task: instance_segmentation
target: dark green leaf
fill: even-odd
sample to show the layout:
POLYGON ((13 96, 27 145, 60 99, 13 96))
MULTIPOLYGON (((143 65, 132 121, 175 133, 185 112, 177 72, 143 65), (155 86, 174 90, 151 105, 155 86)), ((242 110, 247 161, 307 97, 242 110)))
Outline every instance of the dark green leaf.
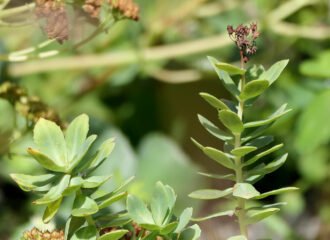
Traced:
POLYGON ((260 195, 260 194, 254 187, 254 186, 248 183, 237 183, 234 185, 233 192, 233 196, 245 199, 251 199, 255 197, 260 195))
POLYGON ((248 82, 244 87, 242 91, 239 96, 241 100, 246 100, 258 96, 264 92, 268 87, 269 86, 269 82, 266 80, 253 80, 255 81, 248 82))
POLYGON ((92 215, 97 212, 98 212, 99 209, 98 206, 94 200, 88 197, 79 194, 76 197, 73 204, 73 208, 71 214, 76 217, 83 217, 92 215))
POLYGON ((82 187, 85 188, 96 188, 100 186, 111 178, 113 176, 94 176, 84 179, 82 187))
POLYGON ((97 230, 95 226, 86 226, 81 228, 76 232, 74 234, 70 240, 96 240, 97 238, 97 230))
POLYGON ((71 179, 69 185, 65 190, 63 193, 64 197, 66 195, 69 195, 75 192, 79 189, 80 189, 83 183, 83 179, 79 176, 72 178, 71 179))
POLYGON ((84 225, 85 221, 86 221, 85 218, 72 217, 72 215, 67 221, 65 227, 65 239, 71 239, 72 235, 83 225, 84 225))
POLYGON ((101 209, 109 206, 115 202, 116 202, 126 197, 127 196, 127 192, 123 192, 121 193, 117 193, 119 194, 112 195, 107 199, 103 201, 99 204, 99 209, 101 209))
POLYGON ((166 235, 171 233, 174 232, 174 231, 177 227, 178 226, 178 222, 172 222, 168 224, 161 229, 160 232, 161 235, 166 235))
POLYGON ((229 188, 225 190, 224 190, 208 189, 204 189, 195 191, 189 194, 189 197, 197 199, 209 200, 213 199, 217 199, 228 195, 232 193, 233 192, 233 188, 229 188))
POLYGON ((44 223, 48 223, 55 215, 57 213, 62 202, 62 198, 59 198, 59 199, 47 205, 47 207, 44 212, 43 217, 43 221, 44 223))
POLYGON ((274 141, 274 137, 272 136, 261 136, 259 137, 254 139, 245 144, 247 146, 254 146, 260 149, 261 148, 265 147, 266 146, 272 142, 274 141))
POLYGON ((243 133, 244 128, 243 124, 241 120, 237 114, 229 110, 222 110, 220 111, 219 112, 219 118, 223 125, 228 128, 231 132, 235 134, 240 134, 242 131, 243 133))
MULTIPOLYGON (((80 147, 79 151, 78 151, 77 155, 75 155, 73 159, 70 163, 70 170, 74 169, 80 162, 86 154, 96 139, 98 137, 95 135, 90 135, 86 140, 80 147)), ((76 170, 76 172, 79 172, 80 168, 79 170, 76 170)))
POLYGON ((287 158, 288 154, 285 154, 283 155, 272 162, 266 165, 262 164, 261 166, 258 166, 254 169, 250 171, 249 170, 248 176, 259 175, 265 175, 274 171, 281 167, 285 162, 287 158))
POLYGON ((99 148, 96 155, 92 161, 91 161, 89 169, 90 168, 95 168, 101 164, 111 153, 113 150, 115 145, 114 140, 115 139, 111 138, 103 142, 101 146, 99 148))
POLYGON ((120 229, 122 230, 112 230, 112 231, 105 234, 99 237, 97 240, 116 240, 121 239, 127 232, 128 234, 128 230, 120 229))
POLYGON ((227 133, 224 131, 220 129, 211 122, 202 116, 200 115, 198 115, 198 118, 203 127, 211 134, 219 139, 223 141, 228 141, 233 139, 233 137, 231 134, 227 133))
POLYGON ((269 82, 269 86, 270 85, 277 80, 280 75, 286 66, 288 64, 289 60, 281 60, 272 65, 269 69, 260 75, 260 79, 265 79, 269 82))
POLYGON ((202 93, 204 92, 200 93, 200 96, 206 101, 213 107, 219 110, 227 110, 225 109, 229 110, 228 106, 219 99, 212 95, 207 93, 202 93))
POLYGON ((203 150, 204 153, 209 157, 225 167, 230 169, 234 169, 235 167, 235 166, 232 160, 226 154, 221 151, 214 148, 209 147, 205 147, 203 150))
POLYGON ((184 230, 180 235, 178 240, 196 240, 200 239, 201 234, 201 230, 197 224, 194 225, 184 230))

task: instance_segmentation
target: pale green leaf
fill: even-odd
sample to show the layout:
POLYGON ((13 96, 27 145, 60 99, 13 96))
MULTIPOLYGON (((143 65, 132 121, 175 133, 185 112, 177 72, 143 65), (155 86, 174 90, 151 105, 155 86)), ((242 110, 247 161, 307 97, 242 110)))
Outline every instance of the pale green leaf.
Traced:
POLYGON ((262 152, 257 154, 253 157, 245 162, 243 165, 243 167, 250 165, 254 163, 261 158, 269 154, 278 150, 283 147, 283 144, 279 144, 275 146, 273 146, 273 147, 262 152))
POLYGON ((233 188, 229 188, 224 190, 208 189, 204 189, 195 191, 189 194, 189 197, 197 199, 209 200, 214 199, 218 199, 228 195, 232 193, 233 192, 233 188))
POLYGON ((253 224, 258 222, 280 211, 280 209, 276 208, 266 208, 268 209, 261 210, 257 210, 249 212, 248 213, 248 217, 247 224, 253 224))
POLYGON ((28 152, 40 165, 48 170, 56 172, 65 172, 66 170, 66 166, 63 166, 57 165, 56 161, 53 160, 49 158, 45 155, 37 150, 30 148, 28 148, 28 152))
POLYGON ((127 232, 128 234, 128 230, 120 229, 122 230, 112 230, 112 231, 105 234, 99 237, 97 240, 118 240, 122 238, 127 232))
POLYGON ((57 200, 62 197, 62 194, 67 187, 68 187, 70 180, 70 175, 64 175, 59 181, 54 184, 50 189, 42 198, 38 199, 33 202, 35 204, 49 204, 57 200))
POLYGON ((219 119, 223 124, 226 127, 234 134, 239 134, 243 132, 244 128, 244 126, 241 120, 237 114, 229 110, 222 110, 220 111, 219 112, 219 119))
POLYGON ((184 230, 180 235, 178 240, 199 240, 201 235, 201 230, 197 224, 195 224, 190 227, 184 230))
POLYGON ((181 214, 179 218, 179 223, 177 227, 174 232, 177 233, 179 233, 187 226, 191 219, 193 213, 193 209, 191 208, 186 208, 181 214))
POLYGON ((62 198, 59 198, 59 199, 47 205, 47 208, 45 210, 42 218, 44 223, 48 223, 56 214, 58 211, 60 207, 62 202, 62 198))
POLYGON ((198 115, 198 118, 202 126, 211 134, 219 139, 223 141, 228 141, 233 139, 233 136, 230 134, 220 129, 210 121, 201 115, 198 115))
POLYGON ((153 194, 150 205, 151 211, 154 221, 157 225, 162 225, 167 213, 172 211, 172 206, 173 208, 172 201, 171 203, 167 202, 169 201, 167 194, 168 194, 166 188, 161 182, 156 182, 156 187, 153 194))
POLYGON ((197 173, 203 176, 215 179, 222 179, 227 180, 236 181, 235 175, 233 174, 219 175, 221 174, 213 174, 207 173, 199 172, 197 173))
POLYGON ((127 210, 129 215, 133 220, 139 224, 154 224, 154 221, 152 216, 150 212, 144 203, 138 198, 132 195, 129 195, 127 198, 127 210))
POLYGON ((236 148, 232 150, 231 149, 231 154, 236 155, 234 156, 242 157, 258 149, 256 148, 258 147, 252 146, 244 146, 236 148))
POLYGON ((23 191, 37 191, 40 189, 44 190, 43 189, 48 186, 50 188, 49 184, 53 182, 54 182, 57 177, 56 175, 52 174, 46 174, 34 176, 30 175, 22 174, 10 174, 11 178, 16 182, 23 191))
POLYGON ((127 196, 127 192, 123 192, 121 193, 120 193, 113 195, 110 196, 106 199, 102 201, 99 205, 99 209, 102 209, 109 206, 115 202, 116 202, 126 197, 127 196))
POLYGON ((272 65, 269 69, 261 74, 259 78, 261 79, 265 79, 269 82, 269 86, 270 85, 277 80, 280 75, 286 66, 288 64, 289 60, 281 60, 272 65))
POLYGON ((224 211, 216 213, 203 217, 196 218, 192 218, 193 221, 198 221, 196 222, 208 220, 213 218, 226 216, 230 216, 230 217, 234 215, 236 213, 232 210, 227 210, 229 211, 224 211))
POLYGON ((34 128, 34 141, 38 147, 38 150, 48 157, 48 158, 52 159, 57 166, 68 167, 67 152, 66 144, 63 133, 59 126, 52 122, 48 120, 42 118, 38 120, 38 121, 34 128))
POLYGON ((236 235, 238 236, 233 236, 227 239, 228 240, 248 240, 245 236, 241 235, 236 235))
POLYGON ((246 71, 247 70, 237 67, 237 66, 226 63, 220 62, 218 62, 215 64, 217 68, 228 73, 230 75, 244 75, 246 71))
POLYGON ((200 92, 200 96, 213 107, 219 110, 227 110, 225 109, 229 110, 228 106, 223 102, 221 100, 210 94, 202 92, 201 94, 200 92))
POLYGON ((160 230, 160 234, 162 235, 166 235, 171 233, 174 232, 174 231, 177 227, 178 226, 178 222, 172 222, 166 225, 160 230))
POLYGON ((263 193, 258 196, 254 197, 254 199, 262 199, 268 197, 268 196, 277 195, 288 192, 299 190, 299 188, 293 187, 285 187, 283 188, 282 188, 270 191, 263 193))
POLYGON ((237 183, 234 185, 233 192, 233 196, 245 199, 251 199, 255 197, 260 195, 260 194, 254 187, 254 186, 248 183, 237 183))
POLYGON ((228 155, 221 151, 214 148, 209 147, 205 147, 203 150, 204 153, 209 157, 225 167, 230 169, 234 169, 235 167, 234 163, 233 162, 229 157, 228 155))
POLYGON ((87 178, 83 180, 83 184, 82 187, 85 188, 96 188, 100 186, 110 179, 113 176, 94 176, 87 178))

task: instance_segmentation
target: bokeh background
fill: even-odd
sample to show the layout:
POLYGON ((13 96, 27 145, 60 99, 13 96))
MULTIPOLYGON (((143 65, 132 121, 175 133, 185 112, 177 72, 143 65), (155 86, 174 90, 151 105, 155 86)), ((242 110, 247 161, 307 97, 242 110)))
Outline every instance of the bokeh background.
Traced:
MULTIPOLYGON (((9 82, 17 85, 16 92, 25 91, 32 105, 22 103, 14 106, 3 93, 5 88, 1 86, 0 113, 0 140, 1 144, 0 173, 0 239, 17 239, 21 231, 38 222, 41 210, 31 204, 34 195, 22 192, 9 177, 9 173, 16 172, 33 174, 42 171, 24 152, 32 141, 31 126, 22 125, 21 115, 33 106, 39 111, 55 111, 63 122, 68 121, 81 113, 86 113, 90 116, 91 132, 99 135, 100 141, 110 136, 116 136, 116 150, 98 173, 113 172, 116 177, 109 187, 132 175, 137 177, 128 190, 147 200, 156 181, 160 180, 172 186, 178 194, 179 208, 195 206, 195 216, 201 216, 216 210, 228 208, 228 203, 216 201, 203 202, 190 199, 186 195, 200 187, 226 187, 229 183, 225 181, 212 182, 199 176, 196 172, 208 170, 222 172, 226 171, 212 164, 190 141, 191 136, 206 144, 220 148, 223 144, 206 133, 197 121, 197 112, 216 122, 216 112, 199 97, 198 92, 208 92, 218 97, 229 97, 205 57, 211 55, 224 62, 238 63, 239 57, 237 50, 227 35, 226 28, 229 24, 235 26, 241 23, 257 22, 262 33, 258 41, 258 51, 248 64, 262 64, 266 67, 281 59, 291 59, 280 79, 261 98, 251 117, 267 115, 285 102, 294 110, 270 129, 277 142, 284 142, 289 158, 284 167, 267 177, 255 187, 261 191, 292 185, 299 187, 301 191, 280 195, 277 200, 289 202, 276 216, 262 222, 251 229, 252 237, 292 240, 330 240, 330 46, 330 0, 281 0, 275 1, 253 0, 136 0, 140 7, 140 18, 139 22, 121 21, 80 48, 73 51, 69 50, 72 43, 93 29, 93 24, 72 20, 72 38, 63 45, 55 43, 48 47, 63 51, 59 55, 49 58, 28 60, 19 63, 0 61, 0 83, 9 82)), ((27 25, 19 27, 8 26, 0 21, 0 52, 3 56, 11 52, 35 46, 46 40, 37 21, 29 21, 27 25)), ((224 239, 238 231, 234 222, 231 218, 218 218, 202 223, 203 239, 214 240, 224 239)), ((9 21, 27 21, 32 12, 26 12, 9 21)), ((30 1, 17 0, 10 3, 10 7, 26 4, 30 1)), ((60 216, 58 222, 63 221, 60 216)))

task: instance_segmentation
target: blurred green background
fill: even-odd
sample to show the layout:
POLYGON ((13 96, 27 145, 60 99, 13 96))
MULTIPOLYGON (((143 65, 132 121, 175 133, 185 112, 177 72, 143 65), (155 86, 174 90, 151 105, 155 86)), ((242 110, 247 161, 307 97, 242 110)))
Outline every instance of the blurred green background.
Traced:
MULTIPOLYGON (((291 0, 285 1, 241 0, 136 0, 140 7, 140 22, 122 21, 84 46, 74 51, 66 51, 74 43, 94 28, 89 23, 71 21, 71 28, 75 30, 69 42, 62 45, 54 44, 48 48, 61 49, 62 53, 54 57, 27 61, 19 63, 0 62, 0 83, 7 81, 17 84, 31 96, 35 96, 59 114, 62 121, 68 121, 81 113, 86 113, 90 116, 91 126, 90 132, 97 133, 101 140, 110 136, 116 136, 116 149, 100 172, 114 172, 115 181, 110 183, 109 188, 132 175, 137 176, 129 191, 148 199, 155 182, 159 180, 171 185, 177 192, 179 199, 179 208, 195 206, 195 215, 205 215, 215 209, 226 208, 227 202, 199 202, 188 198, 187 194, 201 186, 216 186, 221 188, 229 185, 226 181, 211 182, 197 175, 197 171, 206 170, 224 172, 203 156, 190 141, 191 136, 206 144, 219 147, 223 144, 206 133, 197 121, 197 112, 216 122, 216 113, 198 96, 198 92, 208 92, 218 97, 229 97, 205 57, 211 55, 225 62, 238 63, 239 58, 237 50, 227 35, 226 28, 228 24, 236 26, 241 23, 257 22, 262 33, 258 41, 258 51, 248 64, 262 64, 266 67, 281 59, 290 59, 289 65, 274 86, 266 92, 249 118, 265 116, 287 101, 293 111, 270 129, 277 142, 285 142, 285 150, 290 154, 286 165, 259 183, 256 188, 261 191, 292 185, 299 187, 302 191, 281 195, 279 200, 288 202, 281 213, 250 229, 252 238, 270 237, 274 239, 305 240, 330 240, 330 48, 330 2, 326 0, 291 0)), ((2 94, 0 105, 0 141, 1 145, 0 174, 0 239, 18 239, 16 235, 39 220, 40 210, 31 205, 32 194, 21 192, 9 177, 11 172, 34 173, 41 171, 24 150, 31 145, 31 127, 24 126, 17 110, 21 113, 25 110, 15 108, 2 94)), ((4 54, 37 45, 46 40, 37 22, 19 28, 0 26, 0 53, 4 54)), ((233 219, 219 218, 202 223, 203 239, 214 240, 225 239, 237 230, 233 219)), ((26 1, 13 1, 12 6, 23 4, 26 1)), ((18 18, 29 18, 28 13, 18 18)))

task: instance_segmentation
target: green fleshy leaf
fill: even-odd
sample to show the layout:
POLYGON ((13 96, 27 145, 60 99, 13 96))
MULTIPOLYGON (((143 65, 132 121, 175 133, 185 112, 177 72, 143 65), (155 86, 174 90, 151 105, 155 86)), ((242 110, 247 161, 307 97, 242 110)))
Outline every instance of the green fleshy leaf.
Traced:
POLYGON ((254 139, 246 143, 245 146, 253 146, 259 148, 259 149, 264 147, 268 145, 269 144, 274 141, 274 137, 272 136, 261 136, 259 137, 254 139))
POLYGON ((224 175, 214 174, 199 172, 197 173, 203 176, 215 179, 222 179, 227 180, 236 181, 235 175, 233 174, 228 174, 224 175))
POLYGON ((161 229, 160 232, 161 235, 166 235, 171 233, 174 232, 174 231, 177 227, 178 226, 178 222, 172 222, 168 224, 161 229))
POLYGON ((238 236, 234 236, 227 239, 228 240, 247 240, 247 238, 245 236, 241 235, 236 235, 238 236))
POLYGON ((192 216, 193 210, 192 208, 186 208, 181 214, 179 218, 179 223, 177 227, 174 232, 176 233, 180 233, 188 224, 190 221, 192 216))
POLYGON ((147 229, 145 230, 154 231, 159 231, 161 230, 161 226, 160 226, 156 224, 152 224, 143 223, 139 224, 141 227, 147 229))
POLYGON ((206 155, 220 164, 225 167, 230 169, 234 169, 235 167, 234 163, 233 162, 226 154, 221 151, 214 148, 209 147, 205 147, 203 150, 203 151, 206 155))
POLYGON ((128 230, 124 230, 123 229, 119 230, 114 230, 99 237, 97 240, 116 240, 121 239, 127 232, 128 234, 128 230))
POLYGON ((244 75, 246 71, 247 70, 245 70, 234 65, 229 64, 227 63, 219 62, 215 64, 217 68, 228 73, 230 75, 244 75))
POLYGON ((189 197, 197 199, 209 200, 214 199, 218 199, 228 195, 232 193, 233 192, 233 188, 229 188, 224 190, 208 189, 204 189, 195 191, 189 194, 189 197))
POLYGON ((201 234, 201 230, 197 224, 194 224, 194 225, 184 230, 180 235, 178 240, 196 240, 200 239, 201 234))
POLYGON ((42 217, 44 223, 48 223, 56 214, 57 213, 62 202, 62 198, 59 198, 59 199, 47 205, 47 207, 44 212, 43 217, 43 219, 42 217))
POLYGON ((39 189, 44 190, 44 186, 45 187, 49 186, 50 183, 54 182, 57 177, 56 175, 52 174, 46 174, 34 176, 30 175, 22 174, 10 174, 11 177, 18 185, 23 191, 38 191, 39 189))
POLYGON ((224 86, 229 92, 235 96, 238 96, 240 93, 237 87, 234 82, 231 78, 228 73, 219 69, 216 65, 218 62, 215 58, 211 57, 208 57, 208 59, 212 66, 216 72, 219 78, 222 82, 224 86))
POLYGON ((282 116, 291 111, 291 109, 285 110, 287 104, 283 104, 281 107, 266 119, 265 120, 261 120, 257 121, 249 122, 245 124, 244 125, 245 128, 258 127, 260 126, 269 124, 273 122, 282 116))
POLYGON ((280 75, 286 66, 288 64, 289 60, 281 60, 272 65, 268 70, 264 72, 260 75, 260 79, 265 79, 269 82, 269 86, 270 85, 277 80, 280 75))
POLYGON ((207 119, 202 116, 203 115, 198 115, 198 118, 203 127, 211 134, 219 139, 223 141, 229 141, 233 139, 233 137, 231 134, 227 133, 224 131, 220 129, 207 119))
POLYGON ((168 186, 164 186, 161 182, 157 182, 151 201, 150 208, 151 206, 151 211, 154 221, 157 225, 162 225, 168 212, 172 212, 173 202, 173 201, 169 199, 175 198, 175 195, 173 191, 173 196, 168 196, 168 193, 172 193, 167 191, 168 186))
POLYGON ((288 192, 299 190, 299 188, 293 187, 284 187, 286 188, 282 188, 270 191, 263 193, 258 196, 254 197, 254 199, 262 199, 268 197, 268 196, 277 195, 288 192))
POLYGON ((247 224, 253 224, 258 222, 280 211, 280 209, 276 208, 270 208, 262 210, 257 210, 250 212, 248 212, 248 219, 247 224))
POLYGON ((127 192, 123 192, 121 193, 109 196, 108 199, 107 199, 103 201, 99 204, 99 209, 102 209, 109 206, 115 202, 116 202, 126 197, 127 196, 127 192))
POLYGON ((71 179, 69 185, 65 190, 62 195, 64 196, 69 195, 75 192, 80 188, 81 188, 81 187, 83 183, 83 179, 79 176, 72 178, 71 179))
POLYGON ((247 161, 243 164, 243 167, 248 166, 254 163, 261 158, 269 154, 278 150, 283 147, 283 144, 279 144, 271 148, 266 150, 263 152, 259 153, 247 161))
POLYGON ((239 134, 243 132, 244 128, 244 126, 241 120, 237 114, 229 110, 223 110, 219 111, 219 118, 220 120, 223 124, 226 127, 234 134, 239 134))
POLYGON ((115 139, 111 138, 103 142, 101 146, 99 148, 96 155, 90 164, 89 168, 95 168, 101 164, 111 153, 113 150, 115 145, 114 140, 115 139))
POLYGON ((231 154, 236 155, 234 156, 242 157, 252 152, 253 151, 257 150, 257 147, 253 146, 241 146, 243 147, 236 148, 231 151, 231 154))
POLYGON ((268 87, 269 86, 269 82, 266 80, 254 80, 252 81, 247 83, 244 87, 239 97, 240 97, 241 100, 246 100, 258 96, 264 92, 268 87))
POLYGON ((50 189, 43 197, 33 202, 35 204, 49 204, 57 200, 62 197, 62 194, 67 187, 68 187, 70 180, 70 175, 64 175, 60 181, 59 181, 52 187, 50 189))
POLYGON ((68 159, 70 163, 71 163, 75 156, 79 154, 81 147, 84 143, 86 139, 89 128, 89 122, 88 124, 89 119, 87 115, 86 114, 82 114, 74 119, 69 125, 65 133, 66 147, 67 145, 68 153, 68 159))
POLYGON ((79 194, 76 197, 73 204, 73 208, 71 214, 76 217, 84 217, 92 215, 97 212, 98 212, 99 209, 98 206, 94 200, 88 197, 79 194))
POLYGON ((260 194, 254 187, 254 186, 248 183, 236 183, 233 189, 233 196, 245 199, 251 199, 255 197, 260 195, 260 194))
POLYGON ((213 107, 219 110, 229 110, 229 107, 223 102, 221 100, 210 94, 202 92, 201 94, 200 92, 200 96, 213 107))
POLYGON ((200 222, 198 221, 203 221, 218 217, 229 216, 233 216, 235 212, 232 210, 227 210, 229 211, 225 211, 216 213, 203 217, 198 218, 194 218, 191 220, 195 221, 200 222))
MULTIPOLYGON (((97 136, 95 135, 90 135, 80 147, 80 149, 78 151, 77 156, 76 154, 70 163, 70 170, 74 169, 80 162, 86 154, 91 147, 95 140, 96 140, 97 136)), ((75 172, 79 172, 79 169, 78 171, 75 172)))
POLYGON ((34 141, 38 147, 40 152, 44 155, 53 160, 55 165, 62 167, 68 167, 67 152, 66 143, 62 132, 59 126, 53 122, 40 118, 36 124, 33 131, 34 133, 34 141))
POLYGON ((56 172, 65 172, 66 170, 66 166, 61 166, 56 164, 56 162, 49 158, 47 156, 40 152, 34 149, 30 148, 28 148, 28 152, 41 166, 49 170, 56 172))
POLYGON ((85 218, 80 218, 71 216, 67 221, 65 227, 65 239, 69 239, 71 240, 71 238, 75 232, 84 225, 86 221, 85 218))
POLYGON ((94 176, 84 179, 84 181, 82 187, 85 188, 96 188, 100 186, 110 179, 113 176, 94 176))
POLYGON ((74 234, 70 240, 96 240, 97 238, 97 230, 95 226, 86 226, 81 228, 76 232, 74 234))
POLYGON ((279 168, 284 164, 287 158, 288 154, 285 154, 283 155, 272 162, 266 165, 262 164, 261 166, 257 166, 256 168, 248 172, 248 176, 259 175, 265 175, 277 170, 279 168))
POLYGON ((138 198, 132 195, 128 195, 127 200, 127 210, 129 215, 133 220, 134 221, 141 225, 142 224, 154 224, 154 221, 150 212, 144 203, 138 198))

